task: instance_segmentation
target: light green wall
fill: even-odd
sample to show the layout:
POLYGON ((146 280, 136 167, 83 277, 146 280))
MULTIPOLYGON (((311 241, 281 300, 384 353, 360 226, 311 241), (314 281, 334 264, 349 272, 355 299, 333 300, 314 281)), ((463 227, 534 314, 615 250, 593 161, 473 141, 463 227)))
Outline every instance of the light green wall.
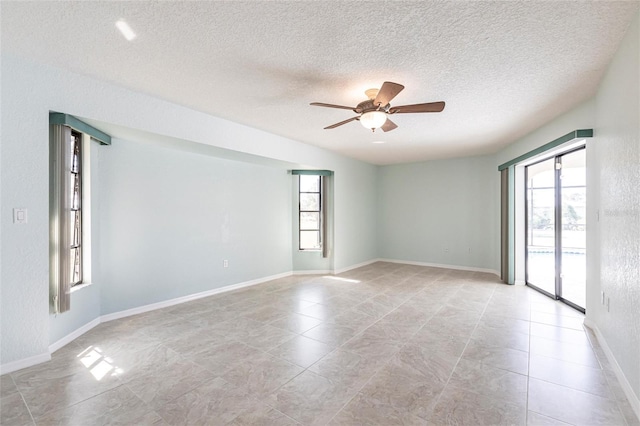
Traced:
POLYGON ((376 186, 377 180, 377 167, 364 163, 355 163, 347 167, 343 167, 335 170, 334 178, 334 266, 336 271, 340 271, 350 267, 374 260, 378 257, 377 242, 378 219, 376 205, 378 191, 376 186))
POLYGON ((495 236, 498 231, 494 218, 499 212, 497 188, 494 183, 499 176, 493 156, 483 156, 379 167, 378 208, 378 249, 380 258, 499 271, 499 262, 495 236))
POLYGON ((289 175, 286 170, 226 160, 114 138, 112 146, 100 151, 100 233, 101 264, 111 266, 102 270, 101 311, 103 315, 263 277, 289 272, 291 268, 290 244, 291 228, 289 175), (228 260, 228 268, 223 268, 223 260, 228 260))

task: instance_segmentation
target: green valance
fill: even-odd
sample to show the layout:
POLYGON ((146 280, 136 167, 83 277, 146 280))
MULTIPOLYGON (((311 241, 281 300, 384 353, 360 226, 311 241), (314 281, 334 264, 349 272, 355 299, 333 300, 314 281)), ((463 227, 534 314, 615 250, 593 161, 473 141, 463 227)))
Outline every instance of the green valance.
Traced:
POLYGON ((98 141, 101 145, 111 145, 111 137, 103 132, 70 115, 61 113, 50 112, 49 117, 50 124, 65 125, 75 130, 89 135, 98 141))
POLYGON ((573 131, 563 136, 524 154, 499 166, 498 169, 500 171, 527 159, 559 146, 572 140, 593 137, 593 129, 582 129, 573 131))
POLYGON ((331 176, 333 175, 333 171, 327 170, 292 170, 291 173, 293 175, 302 175, 331 176))

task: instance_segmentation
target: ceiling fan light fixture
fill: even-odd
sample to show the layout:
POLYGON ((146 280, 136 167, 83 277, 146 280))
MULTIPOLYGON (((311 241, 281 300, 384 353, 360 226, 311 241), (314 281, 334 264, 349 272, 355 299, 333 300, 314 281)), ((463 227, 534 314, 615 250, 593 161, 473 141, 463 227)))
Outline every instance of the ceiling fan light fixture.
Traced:
POLYGON ((360 122, 365 128, 374 130, 384 125, 387 119, 387 114, 383 111, 370 111, 363 113, 360 117, 360 122))

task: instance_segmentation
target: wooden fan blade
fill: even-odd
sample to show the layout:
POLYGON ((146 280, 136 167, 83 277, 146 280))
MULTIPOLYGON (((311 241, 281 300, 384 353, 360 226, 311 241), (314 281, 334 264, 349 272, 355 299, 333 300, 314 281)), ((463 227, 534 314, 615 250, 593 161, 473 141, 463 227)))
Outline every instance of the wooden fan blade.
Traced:
POLYGON ((352 121, 359 119, 359 116, 356 116, 338 123, 325 127, 324 129, 332 129, 340 126, 352 121))
POLYGON ((377 95, 374 101, 374 105, 378 105, 385 106, 398 94, 404 89, 403 85, 391 82, 384 82, 377 95))
POLYGON ((355 108, 353 107, 344 106, 340 105, 330 104, 324 103, 314 102, 309 104, 313 106, 318 106, 332 108, 342 109, 351 110, 355 112, 355 108))
POLYGON ((389 119, 387 118, 386 122, 381 127, 381 129, 384 131, 382 132, 387 132, 396 129, 398 126, 393 122, 389 119))
POLYGON ((439 102, 425 103, 421 104, 407 105, 392 107, 388 110, 390 114, 401 113, 418 113, 437 112, 441 112, 445 106, 445 102, 439 102))

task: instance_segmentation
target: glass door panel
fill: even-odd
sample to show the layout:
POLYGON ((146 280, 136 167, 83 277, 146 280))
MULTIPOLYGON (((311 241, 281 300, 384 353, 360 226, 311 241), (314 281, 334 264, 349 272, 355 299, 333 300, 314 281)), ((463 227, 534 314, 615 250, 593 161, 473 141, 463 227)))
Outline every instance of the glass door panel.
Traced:
POLYGON ((586 154, 584 149, 561 155, 559 160, 561 164, 560 177, 561 223, 560 227, 561 257, 561 276, 560 297, 582 308, 586 307, 586 154))
POLYGON ((556 293, 556 267, 555 186, 555 157, 526 167, 527 190, 526 195, 527 215, 526 260, 526 282, 536 287, 555 297, 556 293))

